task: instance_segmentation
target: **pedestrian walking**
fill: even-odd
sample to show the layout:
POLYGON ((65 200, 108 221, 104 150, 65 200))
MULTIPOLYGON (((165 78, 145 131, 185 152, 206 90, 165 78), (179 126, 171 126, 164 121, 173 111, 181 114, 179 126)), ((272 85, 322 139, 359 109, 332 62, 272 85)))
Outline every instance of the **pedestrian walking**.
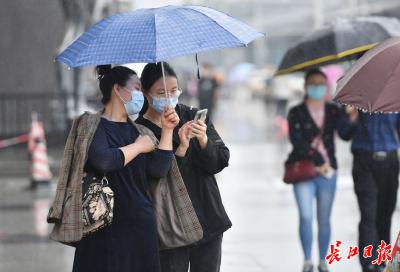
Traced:
MULTIPOLYGON (((120 66, 103 65, 97 67, 99 78, 99 85, 102 95, 103 110, 96 114, 86 113, 76 119, 68 137, 56 196, 47 220, 56 225, 50 237, 56 240, 76 246, 73 271, 120 272, 159 272, 160 270, 156 220, 151 200, 148 194, 148 177, 160 178, 166 176, 170 168, 172 156, 172 135, 174 127, 178 124, 179 118, 173 109, 168 108, 161 114, 161 135, 159 145, 155 148, 155 141, 150 136, 139 133, 141 126, 133 123, 129 118, 130 115, 136 114, 141 110, 144 100, 139 79, 135 72, 128 68, 120 66), (82 196, 91 192, 83 190, 82 179, 89 174, 96 176, 105 176, 114 195, 111 225, 87 234, 83 238, 82 205, 82 196)), ((96 211, 93 218, 105 208, 96 211)))
MULTIPOLYGON (((371 244, 376 250, 383 239, 388 245, 390 241, 391 222, 392 216, 396 206, 397 194, 399 183, 399 162, 398 155, 400 128, 400 114, 371 114, 360 111, 356 129, 352 138, 353 167, 352 172, 354 184, 354 190, 357 197, 361 217, 358 228, 359 234, 359 248, 362 249, 371 244)), ((378 267, 370 263, 378 257, 375 249, 371 258, 364 258, 361 254, 360 261, 363 272, 368 272, 383 271, 385 266, 383 263, 378 267)))
POLYGON ((193 122, 197 110, 178 103, 180 92, 177 75, 173 69, 168 63, 164 62, 166 90, 164 89, 162 67, 160 63, 151 63, 146 65, 142 73, 141 79, 143 91, 147 101, 147 105, 138 118, 136 122, 149 128, 157 137, 161 137, 161 119, 163 110, 166 105, 173 105, 180 119, 179 125, 175 128, 173 136, 173 148, 180 172, 200 222, 203 229, 203 239, 191 245, 160 251, 161 268, 162 272, 187 272, 190 267, 190 272, 220 272, 221 256, 221 249, 223 233, 232 226, 224 208, 216 180, 214 175, 218 173, 228 166, 229 158, 229 151, 215 129, 209 118, 203 121, 193 122))
POLYGON ((199 108, 202 109, 208 108, 208 119, 212 120, 215 107, 217 101, 218 93, 218 89, 219 85, 215 77, 215 74, 213 70, 211 65, 205 62, 202 66, 203 68, 202 75, 198 82, 198 90, 199 108))
POLYGON ((327 272, 328 270, 325 260, 330 240, 331 230, 330 219, 335 193, 337 176, 336 172, 337 164, 335 153, 335 141, 334 137, 336 132, 344 139, 349 139, 354 126, 355 115, 348 116, 345 111, 334 104, 326 102, 325 97, 327 93, 327 77, 320 69, 312 69, 305 74, 305 82, 306 98, 301 104, 291 109, 288 115, 290 141, 293 147, 286 164, 286 172, 290 164, 305 165, 304 161, 312 164, 312 174, 294 182, 293 188, 300 219, 299 230, 300 238, 304 256, 303 272, 314 272, 313 263, 311 258, 313 234, 312 228, 313 220, 313 204, 315 198, 317 210, 319 257, 318 272, 327 272))
POLYGON ((359 224, 359 249, 374 247, 373 253, 370 258, 359 257, 363 272, 378 271, 384 271, 384 265, 374 266, 371 262, 377 259, 377 250, 382 240, 389 245, 392 216, 395 209, 397 198, 399 166, 398 156, 400 125, 400 115, 392 112, 400 112, 400 102, 398 94, 399 76, 399 60, 400 38, 392 38, 381 43, 367 52, 355 63, 338 83, 337 93, 335 98, 338 102, 354 105, 364 110, 358 112, 359 118, 352 137, 353 171, 354 190, 357 198, 361 216, 359 224))

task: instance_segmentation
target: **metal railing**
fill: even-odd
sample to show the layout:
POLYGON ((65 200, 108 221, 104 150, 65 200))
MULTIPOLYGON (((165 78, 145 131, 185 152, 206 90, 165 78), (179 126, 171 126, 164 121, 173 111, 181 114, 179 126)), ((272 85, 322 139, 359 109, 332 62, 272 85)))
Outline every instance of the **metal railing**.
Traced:
POLYGON ((31 114, 33 111, 37 112, 41 121, 43 121, 46 133, 48 143, 62 143, 65 137, 58 137, 61 136, 65 136, 68 125, 68 122, 66 112, 66 98, 62 96, 45 93, 16 94, 10 93, 0 93, 0 139, 17 136, 28 133, 31 125, 31 114))

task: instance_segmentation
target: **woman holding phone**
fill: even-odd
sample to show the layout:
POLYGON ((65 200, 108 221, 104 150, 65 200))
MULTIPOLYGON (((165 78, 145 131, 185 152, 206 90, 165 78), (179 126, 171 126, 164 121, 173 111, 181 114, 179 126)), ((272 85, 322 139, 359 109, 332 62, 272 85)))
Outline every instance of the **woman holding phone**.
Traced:
POLYGON ((175 128, 173 136, 173 148, 183 180, 186 186, 198 218, 203 229, 203 239, 195 244, 179 248, 163 250, 160 252, 161 272, 187 272, 190 264, 190 272, 197 272, 203 271, 216 272, 220 270, 221 256, 221 249, 223 232, 230 228, 232 224, 225 211, 216 180, 214 176, 228 166, 229 158, 229 150, 225 145, 212 124, 208 119, 194 121, 197 110, 178 103, 178 99, 181 92, 178 86, 178 79, 176 73, 168 63, 164 62, 165 78, 167 91, 164 86, 161 63, 151 63, 146 65, 142 73, 141 79, 143 92, 146 98, 147 102, 136 122, 149 128, 159 139, 161 135, 161 114, 168 105, 174 107, 180 119, 179 125, 175 128))

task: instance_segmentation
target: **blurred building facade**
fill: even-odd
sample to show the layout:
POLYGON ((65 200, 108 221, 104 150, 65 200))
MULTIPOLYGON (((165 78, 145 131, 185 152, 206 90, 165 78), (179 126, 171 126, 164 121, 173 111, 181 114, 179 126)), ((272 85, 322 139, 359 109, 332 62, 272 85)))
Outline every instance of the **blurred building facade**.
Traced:
POLYGON ((37 111, 44 122, 47 132, 55 135, 64 134, 68 126, 68 120, 72 118, 84 90, 89 85, 85 84, 85 70, 70 70, 53 61, 59 50, 67 45, 90 25, 108 15, 120 11, 132 10, 132 1, 122 0, 61 0, 57 1, 41 0, 14 0, 12 1, 2 1, 2 7, 0 11, 0 34, 2 38, 0 45, 1 54, 0 63, 1 82, 0 87, 0 139, 27 133, 30 125, 30 115, 32 111, 37 111))
POLYGON ((287 48, 297 42, 301 37, 315 28, 319 27, 325 23, 335 20, 339 17, 350 17, 362 15, 379 14, 390 16, 394 16, 400 18, 400 2, 397 0, 337 0, 333 1, 317 0, 245 0, 185 0, 185 3, 192 4, 206 5, 225 12, 244 21, 257 29, 266 33, 266 39, 260 39, 250 44, 248 50, 233 49, 206 55, 207 61, 214 61, 216 63, 226 63, 227 67, 232 67, 236 63, 245 61, 254 63, 261 67, 267 64, 277 65, 278 64, 287 48))

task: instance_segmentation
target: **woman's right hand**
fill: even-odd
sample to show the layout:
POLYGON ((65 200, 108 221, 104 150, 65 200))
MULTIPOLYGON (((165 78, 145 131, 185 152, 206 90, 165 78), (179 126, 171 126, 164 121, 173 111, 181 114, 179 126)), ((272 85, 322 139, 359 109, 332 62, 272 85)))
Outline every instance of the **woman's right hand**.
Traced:
POLYGON ((329 172, 330 168, 330 165, 327 163, 326 163, 321 166, 317 167, 317 171, 320 175, 324 176, 325 175, 329 172))
POLYGON ((353 106, 348 105, 348 106, 345 107, 345 111, 348 116, 349 116, 350 120, 350 121, 354 123, 356 121, 357 121, 359 113, 358 115, 358 109, 353 106))
POLYGON ((142 136, 143 135, 139 135, 137 139, 135 140, 135 144, 137 144, 139 146, 141 153, 147 153, 151 152, 155 150, 155 145, 150 136, 146 135, 142 136))
POLYGON ((172 130, 178 125, 180 120, 174 108, 168 106, 164 111, 162 114, 161 121, 162 125, 162 129, 172 130))

